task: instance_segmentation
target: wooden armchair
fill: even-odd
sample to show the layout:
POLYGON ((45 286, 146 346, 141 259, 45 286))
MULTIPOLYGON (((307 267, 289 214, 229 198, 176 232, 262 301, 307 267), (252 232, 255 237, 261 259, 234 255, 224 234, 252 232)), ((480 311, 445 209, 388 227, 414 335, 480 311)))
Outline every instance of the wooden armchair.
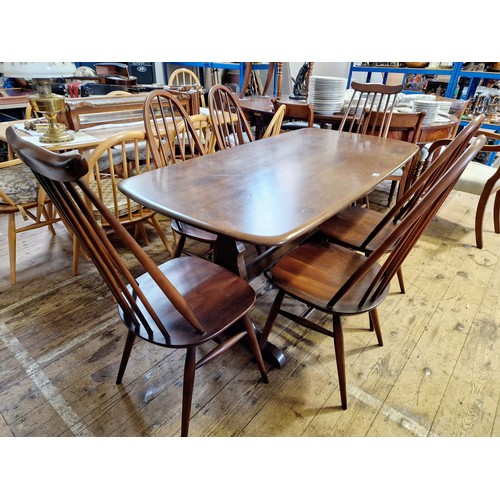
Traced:
POLYGON ((88 167, 84 158, 77 153, 56 154, 21 139, 12 127, 7 131, 8 139, 16 152, 32 170, 43 187, 50 195, 54 204, 93 261, 116 302, 119 316, 126 328, 127 332, 122 358, 118 371, 117 384, 121 384, 136 337, 157 346, 185 351, 184 378, 182 394, 181 436, 188 436, 195 375, 195 371, 227 351, 241 339, 247 338, 263 381, 267 383, 268 378, 253 326, 248 314, 256 299, 254 290, 247 282, 233 273, 207 260, 190 256, 178 259, 170 259, 158 267, 153 261, 83 180, 88 173, 88 167), (101 214, 101 219, 116 233, 135 260, 123 260, 96 220, 94 209, 101 214), (202 356, 197 360, 198 349, 205 346, 202 356), (80 191, 88 200, 82 198, 80 191))
MULTIPOLYGON (((485 210, 490 197, 495 194, 494 206, 493 204, 494 228, 495 233, 500 234, 500 168, 497 161, 494 166, 488 166, 473 160, 469 164, 455 186, 456 190, 473 194, 479 196, 475 218, 475 228, 476 244, 479 249, 483 248, 483 226, 485 210)), ((482 129, 477 133, 484 135, 489 141, 483 146, 482 151, 487 153, 496 154, 500 153, 500 134, 482 129)))

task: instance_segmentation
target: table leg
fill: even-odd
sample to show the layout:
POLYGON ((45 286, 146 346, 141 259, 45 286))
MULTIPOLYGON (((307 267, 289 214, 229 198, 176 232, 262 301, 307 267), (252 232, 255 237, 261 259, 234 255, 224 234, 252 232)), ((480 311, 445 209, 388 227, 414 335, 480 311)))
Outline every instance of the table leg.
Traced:
MULTIPOLYGON (((248 275, 244 257, 245 245, 231 238, 219 234, 217 238, 214 249, 214 262, 226 268, 245 279, 248 280, 248 275)), ((262 350, 262 354, 265 361, 276 368, 281 368, 286 364, 286 359, 281 349, 267 341, 262 350)), ((260 337, 261 331, 254 326, 257 336, 260 337)))

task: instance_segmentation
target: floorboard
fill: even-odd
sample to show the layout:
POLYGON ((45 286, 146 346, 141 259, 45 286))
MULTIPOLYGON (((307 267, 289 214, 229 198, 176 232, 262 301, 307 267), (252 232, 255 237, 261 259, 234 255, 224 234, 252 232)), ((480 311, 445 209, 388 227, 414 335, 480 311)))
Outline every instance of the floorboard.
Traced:
MULTIPOLYGON (((476 249, 473 226, 477 197, 454 191, 408 258, 403 267, 407 291, 403 296, 396 282, 379 311, 385 345, 379 348, 364 316, 344 319, 349 409, 341 410, 332 340, 279 317, 269 338, 284 350, 288 362, 282 369, 269 369, 270 384, 263 384, 248 352, 241 346, 196 373, 190 435, 204 437, 392 437, 437 436, 500 437, 500 348, 497 342, 500 322, 500 235, 494 234, 491 210, 487 210, 483 250, 476 249)), ((183 354, 137 341, 121 386, 115 383, 125 333, 111 298, 91 262, 81 259, 79 276, 72 276, 72 244, 63 226, 58 222, 55 237, 45 228, 18 235, 17 285, 10 286, 7 252, 7 218, 0 218, 0 437, 19 436, 141 436, 166 437, 179 436, 183 354)), ((251 315, 256 325, 263 326, 276 291, 262 275, 251 282, 259 297, 251 315)), ((144 248, 159 263, 167 258, 159 239, 149 229, 150 244, 144 248)), ((372 193, 372 206, 381 209, 388 191, 384 189, 372 193)), ((329 328, 331 319, 315 314, 329 328)), ((168 220, 161 223, 168 229, 168 220)))

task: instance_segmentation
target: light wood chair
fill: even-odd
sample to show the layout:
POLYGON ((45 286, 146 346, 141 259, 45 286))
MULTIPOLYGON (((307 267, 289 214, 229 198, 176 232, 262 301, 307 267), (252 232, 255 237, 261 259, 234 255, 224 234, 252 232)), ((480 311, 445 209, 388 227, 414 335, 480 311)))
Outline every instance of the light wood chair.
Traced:
POLYGON ((131 96, 132 94, 132 93, 125 91, 120 90, 116 90, 106 94, 106 96, 111 97, 124 97, 131 96))
POLYGON ((282 123, 285 115, 286 110, 286 106, 283 104, 276 110, 273 116, 262 137, 264 139, 276 135, 280 135, 282 123))
POLYGON ((215 85, 209 90, 208 102, 210 117, 216 139, 217 146, 219 150, 227 149, 233 147, 255 140, 250 125, 240 104, 238 96, 227 87, 223 85, 215 85))
POLYGON ((10 282, 13 286, 16 282, 17 235, 23 232, 47 226, 52 234, 56 234, 52 224, 60 220, 53 208, 52 203, 28 167, 20 159, 16 158, 0 163, 0 215, 8 216, 8 239, 10 274, 10 282), (18 224, 19 214, 25 222, 18 224))
MULTIPOLYGON (((145 139, 145 132, 138 130, 118 133, 110 137, 98 145, 92 152, 88 160, 89 172, 86 179, 90 188, 113 214, 116 219, 127 229, 134 229, 134 239, 141 237, 145 244, 149 244, 145 223, 153 226, 161 240, 169 256, 173 256, 174 252, 163 230, 155 212, 142 206, 124 195, 119 189, 119 185, 122 180, 156 168, 152 165, 150 151, 145 139)), ((78 238, 74 240, 74 256, 75 260, 73 264, 74 274, 78 274, 78 259, 79 253, 78 238)), ((98 210, 93 214, 106 232, 113 231, 106 220, 101 218, 98 210)))
POLYGON ((197 75, 193 71, 186 68, 179 68, 172 73, 169 78, 168 82, 168 86, 177 87, 182 87, 189 86, 195 88, 199 92, 200 102, 200 107, 206 108, 206 103, 201 83, 197 75))
POLYGON ((190 115, 190 119, 193 124, 195 130, 201 143, 203 144, 206 154, 209 154, 215 152, 216 141, 214 133, 213 133, 211 121, 209 116, 204 114, 199 114, 195 115, 190 115))
MULTIPOLYGON (((209 123, 198 117, 194 122, 174 95, 167 91, 158 89, 149 93, 144 104, 144 120, 147 140, 150 147, 154 163, 158 168, 178 163, 190 158, 197 157, 206 153, 203 143, 204 124, 209 123)), ((171 226, 176 242, 174 257, 179 257, 182 253, 190 255, 190 251, 184 247, 188 238, 208 245, 208 250, 202 252, 202 256, 207 257, 212 256, 216 235, 172 218, 171 226)), ((213 138, 208 139, 209 148, 213 148, 213 138)))
MULTIPOLYGON (((33 171, 59 211, 92 259, 118 305, 118 314, 128 331, 116 382, 121 384, 135 340, 139 338, 157 346, 185 351, 184 378, 182 393, 181 436, 188 436, 195 375, 196 371, 212 360, 225 353, 241 339, 246 338, 256 361, 262 380, 267 383, 268 378, 249 313, 256 300, 255 292, 247 282, 235 274, 207 260, 192 256, 168 260, 158 267, 154 262, 104 204, 84 180, 89 171, 85 159, 77 153, 56 154, 21 139, 12 127, 6 133, 16 152, 33 171), (96 220, 93 208, 101 214, 101 218, 121 240, 132 256, 124 261, 96 220), (206 348, 197 360, 197 355, 201 346, 206 348), (82 198, 81 191, 88 201, 82 198), (214 348, 209 344, 214 341, 214 348)), ((109 306, 114 306, 110 299, 109 306)))
POLYGON ((485 138, 478 139, 457 159, 447 163, 447 167, 432 183, 427 184, 432 172, 419 178, 413 186, 413 195, 405 201, 413 207, 396 225, 389 221, 388 231, 384 238, 376 243, 372 252, 366 255, 354 250, 322 241, 310 241, 299 246, 284 256, 271 270, 271 280, 278 290, 260 339, 261 347, 265 344, 278 313, 308 329, 314 330, 333 338, 342 408, 347 409, 347 390, 342 317, 368 313, 370 318, 370 328, 375 330, 379 346, 384 344, 377 309, 389 293, 391 280, 448 196, 454 184, 467 164, 481 148, 485 138), (332 317, 334 327, 330 330, 308 318, 313 309, 332 317), (294 309, 281 307, 285 296, 306 306, 306 312, 300 316, 294 309))

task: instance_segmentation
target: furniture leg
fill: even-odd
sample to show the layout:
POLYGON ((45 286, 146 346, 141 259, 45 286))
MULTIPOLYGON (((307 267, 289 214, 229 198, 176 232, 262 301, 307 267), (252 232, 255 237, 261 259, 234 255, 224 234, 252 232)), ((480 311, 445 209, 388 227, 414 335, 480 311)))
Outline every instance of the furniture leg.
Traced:
POLYGON ((185 363, 183 385, 183 395, 181 429, 181 437, 187 437, 188 435, 192 397, 194 385, 195 366, 196 348, 194 347, 187 348, 185 363))
POLYGON ((340 316, 333 316, 333 335, 336 359, 337 368, 341 398, 341 405, 344 410, 347 409, 347 396, 346 385, 345 362, 343 331, 340 316))
MULTIPOLYGON (((214 248, 214 262, 222 266, 245 279, 249 279, 245 262, 244 255, 245 248, 244 244, 226 236, 222 235, 218 235, 214 248)), ((283 352, 276 346, 268 342, 261 343, 259 339, 259 344, 262 348, 262 355, 264 360, 273 366, 279 368, 283 367, 286 362, 283 352)), ((262 333, 255 327, 257 338, 260 339, 262 333)))

